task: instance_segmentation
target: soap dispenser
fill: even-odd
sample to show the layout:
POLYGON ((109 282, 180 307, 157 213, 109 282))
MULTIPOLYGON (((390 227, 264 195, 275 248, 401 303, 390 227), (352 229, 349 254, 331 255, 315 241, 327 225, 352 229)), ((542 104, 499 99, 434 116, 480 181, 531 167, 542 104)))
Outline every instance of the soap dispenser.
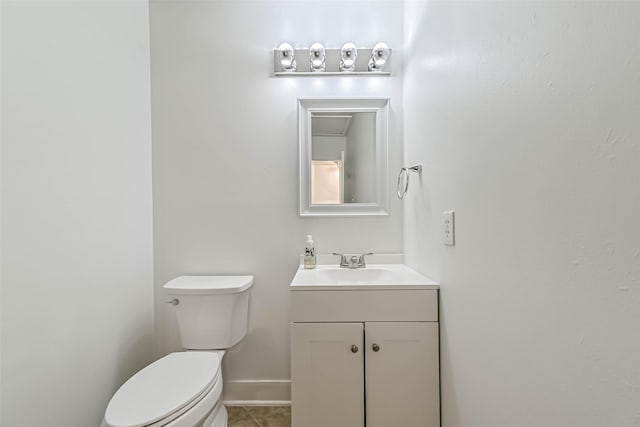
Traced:
POLYGON ((304 264, 304 269, 316 269, 316 256, 315 251, 314 242, 311 235, 307 235, 307 239, 305 247, 304 264))

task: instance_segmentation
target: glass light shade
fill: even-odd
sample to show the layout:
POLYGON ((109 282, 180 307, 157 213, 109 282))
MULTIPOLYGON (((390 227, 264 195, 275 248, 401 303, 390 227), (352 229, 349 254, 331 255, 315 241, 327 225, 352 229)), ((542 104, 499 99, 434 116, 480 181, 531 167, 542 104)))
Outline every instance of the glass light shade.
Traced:
POLYGON ((355 64, 357 57, 357 46, 353 43, 349 42, 345 43, 341 49, 341 58, 339 68, 341 72, 353 72, 355 69, 355 64))
POLYGON ((326 54, 325 47, 320 43, 314 43, 309 50, 311 69, 312 72, 321 72, 325 71, 325 64, 326 54))
POLYGON ((297 65, 295 59, 295 55, 293 46, 288 43, 281 43, 277 49, 277 57, 280 63, 283 72, 295 72, 297 69, 297 65))
POLYGON ((372 50, 372 56, 368 64, 369 71, 383 71, 386 63, 389 57, 390 53, 389 49, 386 43, 382 42, 378 42, 372 50))

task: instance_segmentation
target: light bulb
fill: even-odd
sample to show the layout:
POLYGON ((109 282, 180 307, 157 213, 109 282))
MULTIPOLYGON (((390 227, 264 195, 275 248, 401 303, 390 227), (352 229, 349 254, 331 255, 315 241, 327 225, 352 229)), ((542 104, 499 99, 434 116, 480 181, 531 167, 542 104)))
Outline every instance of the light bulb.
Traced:
POLYGON ((277 49, 277 56, 279 61, 281 65, 282 71, 287 72, 295 72, 297 69, 297 65, 295 60, 295 56, 294 49, 290 44, 285 42, 280 44, 277 49))
POLYGON ((388 58, 390 54, 390 51, 386 43, 382 42, 378 42, 372 50, 372 56, 368 64, 369 71, 383 71, 388 58))
POLYGON ((353 72, 355 69, 355 64, 357 57, 357 49, 355 43, 349 42, 345 43, 341 49, 341 58, 339 66, 340 71, 345 72, 353 72))
POLYGON ((325 71, 325 64, 326 54, 325 47, 320 43, 314 43, 309 50, 311 69, 312 72, 321 72, 325 71))

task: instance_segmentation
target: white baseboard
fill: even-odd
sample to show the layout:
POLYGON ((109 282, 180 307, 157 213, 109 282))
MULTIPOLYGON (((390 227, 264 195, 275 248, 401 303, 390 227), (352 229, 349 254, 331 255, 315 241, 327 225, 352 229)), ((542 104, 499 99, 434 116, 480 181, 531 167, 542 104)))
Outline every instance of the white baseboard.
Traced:
POLYGON ((291 403, 291 382, 288 380, 234 380, 230 381, 225 381, 223 390, 223 399, 225 404, 231 406, 289 406, 291 403))

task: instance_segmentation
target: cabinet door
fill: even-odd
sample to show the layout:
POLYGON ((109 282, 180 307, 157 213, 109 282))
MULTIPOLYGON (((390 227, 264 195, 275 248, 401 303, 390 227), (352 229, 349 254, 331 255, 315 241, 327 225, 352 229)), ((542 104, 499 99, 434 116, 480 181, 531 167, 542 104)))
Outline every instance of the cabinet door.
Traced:
POLYGON ((418 427, 436 427, 440 425, 439 404, 439 375, 438 322, 366 322, 365 328, 366 374, 366 413, 367 427, 386 427, 395 426, 418 427))
POLYGON ((292 323, 291 330, 292 419, 292 427, 364 427, 364 368, 363 323, 292 323))

